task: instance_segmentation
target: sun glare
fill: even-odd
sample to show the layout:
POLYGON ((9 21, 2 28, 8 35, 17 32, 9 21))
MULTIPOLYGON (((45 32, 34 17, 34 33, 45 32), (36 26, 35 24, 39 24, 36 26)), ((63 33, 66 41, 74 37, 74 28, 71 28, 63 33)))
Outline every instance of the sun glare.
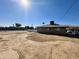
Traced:
POLYGON ((28 0, 21 0, 19 1, 21 6, 24 8, 30 8, 30 1, 28 0))

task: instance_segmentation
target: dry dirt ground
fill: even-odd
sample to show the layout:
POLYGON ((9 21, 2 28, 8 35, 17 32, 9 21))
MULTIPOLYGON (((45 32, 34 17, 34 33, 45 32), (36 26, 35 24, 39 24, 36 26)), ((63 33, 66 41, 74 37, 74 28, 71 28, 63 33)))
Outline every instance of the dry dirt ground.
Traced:
POLYGON ((79 59, 79 39, 77 38, 71 38, 60 36, 52 35, 48 35, 31 32, 23 31, 14 31, 10 32, 12 31, 4 32, 5 31, 1 32, 0 33, 0 59, 79 59))

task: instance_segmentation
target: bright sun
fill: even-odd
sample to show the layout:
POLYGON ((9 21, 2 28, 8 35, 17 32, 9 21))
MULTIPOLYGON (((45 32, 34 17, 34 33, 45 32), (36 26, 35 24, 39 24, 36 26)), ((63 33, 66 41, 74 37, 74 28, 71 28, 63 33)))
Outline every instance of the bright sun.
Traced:
POLYGON ((19 1, 21 6, 24 8, 29 8, 30 6, 30 1, 28 0, 21 0, 19 1))

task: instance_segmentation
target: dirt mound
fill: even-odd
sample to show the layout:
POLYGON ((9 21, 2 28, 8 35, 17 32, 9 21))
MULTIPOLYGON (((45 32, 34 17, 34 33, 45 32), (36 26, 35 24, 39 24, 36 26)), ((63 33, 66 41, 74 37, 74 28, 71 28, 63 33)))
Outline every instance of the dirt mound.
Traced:
POLYGON ((30 35, 28 35, 27 39, 34 41, 41 42, 56 41, 70 41, 78 43, 77 42, 79 43, 79 39, 77 38, 71 38, 63 36, 53 35, 49 35, 37 33, 32 32, 34 33, 30 33, 30 35))

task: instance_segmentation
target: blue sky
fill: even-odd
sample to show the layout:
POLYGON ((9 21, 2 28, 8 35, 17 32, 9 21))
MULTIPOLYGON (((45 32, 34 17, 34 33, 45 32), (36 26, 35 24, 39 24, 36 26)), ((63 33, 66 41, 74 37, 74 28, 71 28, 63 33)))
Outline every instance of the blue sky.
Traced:
POLYGON ((20 23, 24 25, 22 26, 28 25, 32 26, 30 25, 32 24, 36 26, 37 25, 41 25, 43 21, 44 22, 47 24, 50 22, 48 21, 55 21, 57 23, 67 25, 79 25, 79 0, 78 0, 68 12, 62 20, 61 18, 70 7, 75 0, 27 0, 30 2, 30 6, 25 6, 25 8, 18 3, 20 0, 0 0, 0 26, 7 26, 11 25, 15 23, 20 23))

